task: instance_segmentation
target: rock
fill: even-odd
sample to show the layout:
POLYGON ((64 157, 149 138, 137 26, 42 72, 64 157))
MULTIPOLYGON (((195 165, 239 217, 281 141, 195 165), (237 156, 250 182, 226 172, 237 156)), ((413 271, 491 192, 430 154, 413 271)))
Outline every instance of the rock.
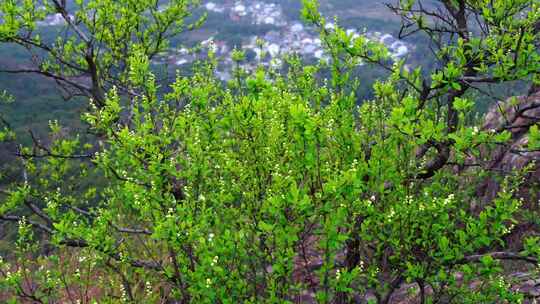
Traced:
MULTIPOLYGON (((506 145, 502 145, 491 151, 486 152, 490 154, 483 156, 489 160, 487 168, 490 170, 505 174, 517 169, 522 169, 532 164, 531 172, 526 176, 526 180, 519 192, 519 196, 523 198, 529 204, 538 202, 538 191, 530 193, 532 189, 540 184, 540 151, 530 151, 527 149, 528 143, 528 135, 530 127, 536 124, 540 124, 540 89, 533 94, 515 98, 511 98, 501 105, 493 107, 486 115, 485 122, 483 126, 483 130, 497 131, 508 130, 511 134, 511 140, 506 145)), ((491 178, 483 183, 479 189, 478 194, 484 203, 490 201, 496 196, 499 189, 499 183, 491 178)))

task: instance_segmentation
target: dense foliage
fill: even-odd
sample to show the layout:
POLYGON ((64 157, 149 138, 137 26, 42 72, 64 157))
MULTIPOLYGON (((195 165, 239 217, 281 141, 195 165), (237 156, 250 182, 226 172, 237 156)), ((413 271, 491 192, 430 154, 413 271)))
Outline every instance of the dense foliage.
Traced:
MULTIPOLYGON (((22 178, 0 191, 0 220, 19 224, 13 252, 0 262, 0 299, 16 302, 68 303, 278 303, 307 302, 310 296, 322 303, 355 303, 364 298, 372 303, 390 303, 397 289, 407 283, 421 303, 520 303, 524 297, 506 276, 501 261, 509 259, 525 262, 528 270, 535 271, 540 253, 538 238, 526 238, 523 252, 510 252, 503 238, 519 220, 521 201, 514 195, 528 169, 494 173, 481 165, 487 151, 510 140, 508 130, 479 130, 474 119, 475 100, 468 94, 483 84, 522 80, 537 83, 540 69, 538 49, 540 7, 535 0, 441 1, 440 19, 414 1, 401 1, 392 9, 404 18, 404 30, 426 32, 434 44, 441 66, 435 71, 407 70, 403 61, 393 62, 384 46, 361 37, 354 38, 339 27, 329 30, 315 0, 304 0, 303 18, 318 27, 332 59, 330 64, 305 65, 300 59, 290 56, 286 73, 262 67, 250 75, 237 66, 234 80, 225 85, 214 78, 215 58, 199 63, 193 76, 179 76, 163 95, 150 65, 151 54, 160 49, 162 26, 189 15, 188 1, 171 1, 165 10, 157 10, 157 1, 116 1, 96 0, 76 2, 84 31, 77 32, 79 22, 66 24, 77 36, 51 48, 54 63, 39 66, 39 72, 70 76, 76 63, 93 82, 88 88, 68 87, 93 99, 83 118, 95 138, 68 136, 57 123, 51 122, 51 143, 44 144, 38 139, 18 149, 16 167, 22 178), (360 60, 375 64, 391 72, 389 78, 374 84, 374 98, 358 105, 356 93, 361 85, 352 75, 360 60), (487 175, 498 176, 501 186, 495 199, 484 205, 477 204, 476 187, 487 175), (91 48, 95 38, 105 48, 91 48), (93 75, 91 62, 101 62, 93 75), (143 34, 136 34, 139 25, 145 25, 143 34), (331 78, 319 77, 328 68, 331 78), (464 170, 473 158, 478 164, 464 170)), ((43 17, 37 1, 2 0, 0 6, 4 18, 0 30, 0 40, 41 47, 36 37, 26 38, 37 20, 43 17)), ((64 2, 53 0, 44 8, 67 13, 64 2)), ((532 127, 529 149, 538 149, 538 128, 532 127)), ((14 135, 6 128, 1 139, 15 143, 14 135)), ((233 59, 240 63, 246 54, 237 51, 233 59)))

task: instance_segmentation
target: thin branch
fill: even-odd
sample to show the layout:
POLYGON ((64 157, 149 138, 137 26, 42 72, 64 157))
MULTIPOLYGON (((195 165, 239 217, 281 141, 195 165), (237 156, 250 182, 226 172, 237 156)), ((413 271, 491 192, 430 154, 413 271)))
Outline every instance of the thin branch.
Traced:
MULTIPOLYGON (((49 234, 53 234, 53 230, 50 228, 40 223, 31 220, 25 219, 24 220, 32 226, 40 230, 49 234)), ((18 222, 23 220, 23 217, 10 215, 0 215, 0 221, 18 222)))
POLYGON ((86 87, 81 84, 71 80, 63 76, 58 75, 53 73, 37 69, 2 69, 4 70, 0 70, 0 73, 21 74, 25 73, 28 74, 40 74, 47 77, 64 82, 74 87, 83 92, 90 94, 90 88, 86 87))
POLYGON ((494 259, 501 260, 511 260, 522 261, 536 265, 538 265, 539 262, 537 258, 529 256, 524 256, 518 253, 512 252, 499 252, 493 252, 485 254, 472 255, 466 257, 462 260, 457 263, 460 264, 475 262, 480 262, 483 257, 489 256, 494 259))

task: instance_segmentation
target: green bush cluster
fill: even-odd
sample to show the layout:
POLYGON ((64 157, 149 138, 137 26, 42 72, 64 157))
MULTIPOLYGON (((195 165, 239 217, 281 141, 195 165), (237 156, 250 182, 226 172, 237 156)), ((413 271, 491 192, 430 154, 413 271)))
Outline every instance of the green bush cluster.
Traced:
MULTIPOLYGON (((491 27, 491 37, 478 38, 457 28, 458 37, 439 51, 442 57, 452 58, 440 69, 427 74, 405 68, 405 61, 391 62, 387 49, 363 37, 354 39, 341 28, 327 30, 316 1, 305 0, 302 17, 317 26, 332 58, 330 64, 305 65, 299 58, 288 57, 286 72, 260 67, 251 75, 236 65, 234 80, 224 85, 214 77, 215 58, 199 63, 192 76, 179 76, 164 94, 151 69, 148 47, 155 31, 148 29, 149 36, 135 37, 122 63, 121 86, 108 86, 102 103, 92 103, 83 117, 95 139, 89 141, 66 134, 58 123, 50 123, 52 143, 43 146, 36 142, 19 148, 17 165, 23 177, 0 191, 0 220, 17 223, 18 234, 13 253, 0 261, 0 299, 46 303, 274 303, 294 303, 310 297, 320 303, 390 303, 398 288, 410 286, 410 296, 423 303, 520 303, 524 298, 506 275, 501 260, 523 261, 534 272, 540 255, 538 238, 527 238, 523 252, 510 252, 503 239, 519 220, 521 201, 514 195, 528 169, 499 175, 501 186, 495 199, 481 205, 476 194, 477 185, 494 172, 480 166, 456 170, 509 140, 509 131, 478 129, 470 118, 476 102, 466 94, 479 81, 537 80, 540 63, 535 44, 539 36, 532 27, 540 18, 540 9, 536 1, 514 0, 476 1, 466 7, 476 10, 491 27), (374 97, 358 106, 356 93, 361 85, 352 74, 360 59, 387 68, 391 76, 374 84, 374 97), (330 78, 319 77, 324 69, 331 69, 330 78)), ((19 2, 10 0, 0 2, 5 21, 0 27, 1 39, 15 39, 21 24, 30 26, 32 18, 12 7, 19 2)), ((94 0, 89 3, 98 16, 109 8, 151 10, 152 1, 116 1, 94 0)), ((400 8, 422 30, 431 29, 421 17, 416 18, 413 1, 401 1, 400 8)), ((465 1, 441 1, 457 21, 465 1)), ((133 16, 127 14, 114 28, 129 33, 133 16)), ((104 45, 114 44, 119 33, 104 31, 104 45)), ((532 127, 532 149, 537 141, 539 128, 532 127)), ((110 64, 123 50, 111 48, 110 64)), ((187 6, 178 6, 178 11, 171 8, 165 14, 180 14, 187 6)), ((237 50, 233 58, 238 64, 245 56, 237 50)), ((110 17, 99 26, 117 22, 110 17)), ((75 54, 86 46, 76 43, 75 54)), ((23 1, 25 6, 35 5, 37 1, 23 1)))

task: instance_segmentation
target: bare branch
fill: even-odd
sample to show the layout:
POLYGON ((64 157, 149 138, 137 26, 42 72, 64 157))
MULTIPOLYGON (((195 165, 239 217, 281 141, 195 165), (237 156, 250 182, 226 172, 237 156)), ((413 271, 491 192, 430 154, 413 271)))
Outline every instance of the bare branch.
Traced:
POLYGON ((480 262, 483 257, 489 256, 494 259, 501 260, 513 260, 522 261, 536 265, 538 265, 539 262, 537 258, 529 256, 524 256, 518 253, 512 252, 499 252, 493 252, 485 254, 472 255, 466 257, 457 264, 476 262, 480 262))

